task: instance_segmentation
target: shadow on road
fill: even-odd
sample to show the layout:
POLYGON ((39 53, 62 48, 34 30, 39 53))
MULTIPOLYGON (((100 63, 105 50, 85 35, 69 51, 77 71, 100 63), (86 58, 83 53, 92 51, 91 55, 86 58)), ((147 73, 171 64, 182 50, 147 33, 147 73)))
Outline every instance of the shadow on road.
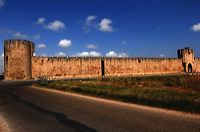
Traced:
MULTIPOLYGON (((98 131, 85 125, 73 120, 67 118, 67 117, 64 113, 54 112, 41 107, 33 103, 23 99, 19 96, 14 94, 13 93, 6 90, 4 90, 0 89, 0 92, 2 92, 7 94, 14 98, 15 100, 24 104, 32 109, 36 110, 43 113, 47 115, 53 116, 58 122, 64 125, 68 125, 66 126, 74 129, 77 131, 95 132, 98 131)), ((2 103, 1 105, 3 105, 2 103)))

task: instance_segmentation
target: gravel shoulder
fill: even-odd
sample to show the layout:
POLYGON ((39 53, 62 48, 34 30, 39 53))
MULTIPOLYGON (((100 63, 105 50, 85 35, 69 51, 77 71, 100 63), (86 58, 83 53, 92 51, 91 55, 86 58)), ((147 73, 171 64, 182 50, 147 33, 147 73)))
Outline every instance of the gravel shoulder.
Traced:
POLYGON ((11 132, 10 128, 9 128, 8 124, 0 114, 0 132, 11 132))

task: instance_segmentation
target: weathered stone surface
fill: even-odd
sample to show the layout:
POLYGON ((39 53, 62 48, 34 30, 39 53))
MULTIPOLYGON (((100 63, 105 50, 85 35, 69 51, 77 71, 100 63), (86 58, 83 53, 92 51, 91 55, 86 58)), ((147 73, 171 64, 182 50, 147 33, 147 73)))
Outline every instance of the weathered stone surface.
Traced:
POLYGON ((116 58, 106 58, 105 60, 106 76, 112 75, 116 76, 127 75, 135 75, 154 74, 158 74, 175 73, 179 73, 183 72, 182 60, 180 59, 162 58, 151 58, 153 59, 146 58, 116 58))
POLYGON ((108 76, 125 76, 134 75, 157 74, 179 73, 188 72, 200 72, 200 58, 194 58, 194 50, 187 48, 178 50, 178 58, 115 58, 93 57, 39 57, 33 56, 34 49, 34 45, 32 42, 24 40, 6 40, 4 46, 5 80, 13 80, 17 79, 22 80, 40 78, 56 79, 69 78, 95 77, 108 76))
POLYGON ((4 66, 5 72, 4 72, 6 81, 7 80, 22 80, 31 79, 32 74, 31 71, 31 62, 32 56, 34 49, 34 45, 32 42, 23 40, 6 40, 4 43, 4 66))
POLYGON ((79 77, 94 77, 101 76, 100 70, 101 72, 100 65, 100 59, 98 58, 77 58, 75 57, 71 58, 67 58, 47 57, 33 57, 32 62, 32 73, 33 78, 44 77, 46 77, 52 79, 68 78, 79 77))

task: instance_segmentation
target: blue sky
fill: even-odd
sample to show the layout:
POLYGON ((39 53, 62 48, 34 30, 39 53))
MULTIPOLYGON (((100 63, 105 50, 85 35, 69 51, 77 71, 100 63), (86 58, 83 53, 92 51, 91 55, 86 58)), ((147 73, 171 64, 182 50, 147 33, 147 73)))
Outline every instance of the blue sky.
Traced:
POLYGON ((36 55, 41 56, 117 56, 150 57, 176 57, 176 49, 188 46, 196 50, 196 56, 200 56, 200 0, 0 0, 0 53, 3 54, 3 41, 6 39, 27 39, 33 41, 36 45, 36 55))

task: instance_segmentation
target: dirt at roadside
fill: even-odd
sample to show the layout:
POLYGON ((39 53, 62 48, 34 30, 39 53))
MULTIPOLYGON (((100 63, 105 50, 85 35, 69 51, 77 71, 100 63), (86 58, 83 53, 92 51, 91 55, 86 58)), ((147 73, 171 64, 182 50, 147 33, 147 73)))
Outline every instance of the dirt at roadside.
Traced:
POLYGON ((0 117, 0 132, 10 132, 10 130, 9 130, 8 126, 1 116, 0 117))

